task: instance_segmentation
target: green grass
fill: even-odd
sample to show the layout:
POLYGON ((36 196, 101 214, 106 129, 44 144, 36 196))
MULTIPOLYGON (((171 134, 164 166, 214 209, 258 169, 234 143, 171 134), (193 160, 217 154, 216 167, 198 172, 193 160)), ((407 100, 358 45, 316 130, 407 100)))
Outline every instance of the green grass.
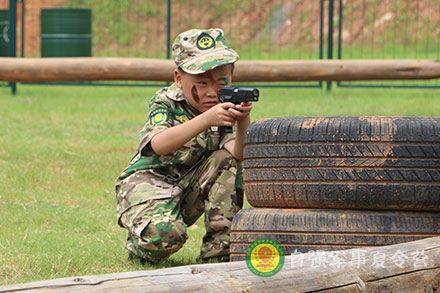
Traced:
MULTIPOLYGON (((194 263, 199 252, 203 230, 201 219, 189 231, 189 240, 181 250, 160 266, 150 267, 126 262, 127 253, 123 247, 126 232, 116 225, 116 204, 113 191, 114 180, 128 162, 138 143, 137 136, 145 121, 148 101, 157 88, 46 86, 18 86, 18 95, 12 96, 8 88, 0 87, 0 269, 0 285, 63 277, 141 270, 194 263)), ((252 119, 283 116, 346 115, 377 115, 434 116, 440 113, 439 90, 357 89, 336 89, 329 93, 316 89, 275 89, 261 88, 261 101, 254 105, 252 119)))

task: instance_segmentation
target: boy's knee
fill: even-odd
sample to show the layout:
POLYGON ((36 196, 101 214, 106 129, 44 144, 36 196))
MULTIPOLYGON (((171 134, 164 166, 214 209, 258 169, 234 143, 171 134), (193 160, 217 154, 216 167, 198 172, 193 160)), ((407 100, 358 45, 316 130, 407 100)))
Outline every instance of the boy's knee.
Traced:
POLYGON ((172 254, 178 251, 186 241, 188 237, 186 231, 186 226, 181 221, 175 220, 169 220, 165 221, 153 221, 142 231, 139 244, 142 257, 154 263, 157 263, 166 259, 172 254))
POLYGON ((219 149, 221 150, 216 151, 212 154, 212 158, 217 166, 221 169, 228 169, 232 167, 236 167, 238 163, 238 160, 233 157, 228 151, 224 149, 219 149))
POLYGON ((243 206, 244 192, 243 169, 242 162, 235 159, 226 149, 222 149, 213 153, 212 157, 216 164, 214 167, 219 175, 214 186, 215 187, 215 199, 217 202, 221 202, 225 204, 224 209, 233 211, 233 215, 243 206))

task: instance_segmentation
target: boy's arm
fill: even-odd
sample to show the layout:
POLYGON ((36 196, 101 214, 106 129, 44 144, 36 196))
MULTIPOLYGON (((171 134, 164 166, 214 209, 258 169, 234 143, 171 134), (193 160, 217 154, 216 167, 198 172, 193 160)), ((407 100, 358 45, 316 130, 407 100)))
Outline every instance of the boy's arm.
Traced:
POLYGON ((233 103, 222 103, 213 107, 207 111, 184 123, 171 127, 156 135, 151 140, 151 146, 154 152, 160 155, 164 155, 175 152, 179 148, 199 134, 211 126, 232 126, 236 120, 228 109, 235 106, 233 103))

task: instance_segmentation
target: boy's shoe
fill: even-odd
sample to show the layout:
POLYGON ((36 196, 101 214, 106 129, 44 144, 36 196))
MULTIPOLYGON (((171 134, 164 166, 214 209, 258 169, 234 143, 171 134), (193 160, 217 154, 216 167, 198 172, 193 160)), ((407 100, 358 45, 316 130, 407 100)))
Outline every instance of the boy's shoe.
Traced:
POLYGON ((133 255, 131 252, 129 252, 127 260, 129 262, 133 261, 135 257, 133 255))
POLYGON ((139 259, 141 264, 144 265, 147 263, 147 264, 151 266, 155 264, 154 263, 144 258, 138 257, 134 255, 130 252, 129 252, 128 256, 127 261, 130 262, 134 261, 135 259, 139 259))
POLYGON ((217 263, 230 262, 230 258, 229 255, 225 255, 223 256, 207 258, 202 258, 198 257, 198 261, 202 262, 203 263, 217 263))

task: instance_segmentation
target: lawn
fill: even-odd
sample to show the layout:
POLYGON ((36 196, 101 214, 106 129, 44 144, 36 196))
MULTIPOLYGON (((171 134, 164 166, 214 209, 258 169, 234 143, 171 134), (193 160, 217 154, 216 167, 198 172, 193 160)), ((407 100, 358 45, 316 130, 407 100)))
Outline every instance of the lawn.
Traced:
MULTIPOLYGON (((114 180, 126 165, 137 146, 138 132, 145 122, 148 101, 157 88, 145 87, 92 87, 19 85, 17 96, 12 96, 8 88, 0 87, 0 207, 0 285, 63 277, 130 271, 189 264, 194 263, 199 251, 203 233, 202 220, 189 228, 189 239, 183 249, 159 266, 151 267, 126 262, 127 252, 123 248, 126 232, 116 225, 116 205, 113 189, 114 180)), ((282 116, 361 115, 439 116, 440 110, 439 90, 393 89, 362 89, 338 88, 329 93, 319 89, 283 89, 261 88, 260 102, 254 104, 252 119, 282 116)))

